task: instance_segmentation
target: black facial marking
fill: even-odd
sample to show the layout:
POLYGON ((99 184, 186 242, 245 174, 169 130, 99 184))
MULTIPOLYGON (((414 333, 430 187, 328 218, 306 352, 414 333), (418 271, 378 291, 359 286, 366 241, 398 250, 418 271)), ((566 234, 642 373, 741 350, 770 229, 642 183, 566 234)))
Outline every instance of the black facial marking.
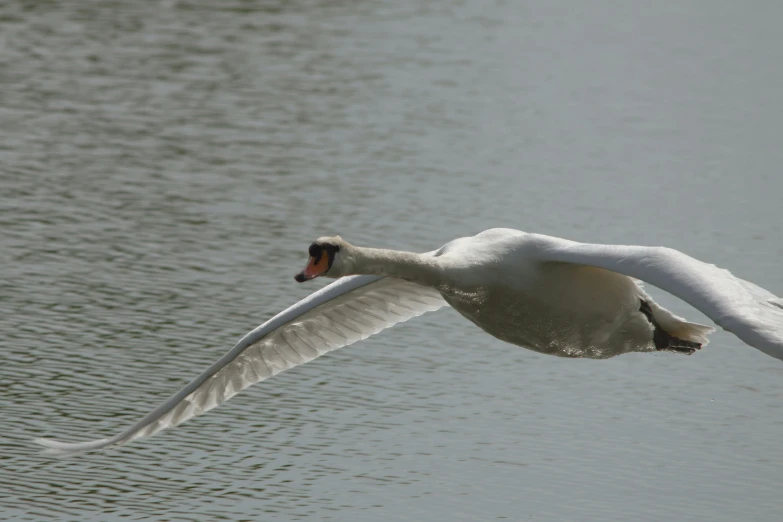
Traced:
POLYGON ((322 255, 326 253, 328 260, 328 267, 331 268, 336 253, 340 251, 340 246, 328 243, 312 243, 309 248, 308 253, 313 259, 315 263, 320 262, 322 255))
POLYGON ((319 246, 327 253, 328 259, 328 265, 330 269, 332 265, 334 260, 335 255, 340 249, 338 245, 335 245, 327 243, 319 246))

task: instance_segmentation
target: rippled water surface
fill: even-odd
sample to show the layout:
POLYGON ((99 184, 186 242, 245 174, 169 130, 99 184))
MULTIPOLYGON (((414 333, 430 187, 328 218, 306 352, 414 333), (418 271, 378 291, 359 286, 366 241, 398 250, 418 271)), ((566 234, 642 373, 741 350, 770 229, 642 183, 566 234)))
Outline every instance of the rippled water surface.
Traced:
MULTIPOLYGON (((696 356, 632 354, 605 361, 558 359, 523 350, 486 336, 449 309, 427 315, 254 386, 221 408, 153 438, 111 451, 62 460, 39 457, 29 440, 40 435, 79 439, 109 436, 147 412, 225 352, 242 334, 320 286, 293 283, 314 237, 336 233, 357 244, 424 251, 495 225, 597 242, 666 244, 717 264, 782 295, 783 46, 780 2, 693 1, 689 2, 345 1, 9 2, 0 3, 0 355, 0 516, 10 520, 414 520, 779 521, 783 510, 783 365, 722 331, 696 356)), ((678 300, 657 292, 662 303, 695 320, 707 319, 678 300)))

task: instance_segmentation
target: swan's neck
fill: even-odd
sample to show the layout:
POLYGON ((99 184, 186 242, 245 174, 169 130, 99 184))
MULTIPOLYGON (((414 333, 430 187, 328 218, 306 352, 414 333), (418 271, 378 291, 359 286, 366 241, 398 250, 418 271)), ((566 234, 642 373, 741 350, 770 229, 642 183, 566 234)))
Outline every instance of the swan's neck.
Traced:
POLYGON ((423 285, 433 287, 437 285, 439 277, 439 266, 436 259, 431 256, 410 252, 370 248, 354 247, 355 274, 377 275, 405 279, 423 285))

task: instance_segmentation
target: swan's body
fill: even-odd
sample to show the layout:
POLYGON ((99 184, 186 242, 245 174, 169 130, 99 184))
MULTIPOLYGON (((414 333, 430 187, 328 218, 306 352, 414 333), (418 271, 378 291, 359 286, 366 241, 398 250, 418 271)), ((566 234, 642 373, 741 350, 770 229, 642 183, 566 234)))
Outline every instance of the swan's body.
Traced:
POLYGON ((72 444, 37 438, 52 453, 69 454, 123 444, 175 425, 215 407, 248 386, 413 317, 449 304, 493 337, 547 354, 569 357, 607 358, 627 352, 665 350, 691 353, 703 345, 713 328, 685 321, 655 303, 633 278, 644 280, 678 296, 751 345, 783 361, 783 301, 767 291, 718 268, 667 248, 586 244, 508 229, 492 229, 472 237, 456 239, 434 252, 423 254, 355 247, 339 238, 321 238, 311 246, 308 266, 296 277, 299 282, 322 275, 342 278, 297 303, 244 336, 232 350, 184 388, 124 432, 107 439, 72 444))
MULTIPOLYGON (((652 300, 635 281, 625 275, 595 267, 565 263, 535 261, 533 255, 543 247, 548 238, 509 230, 490 230, 472 238, 456 239, 437 252, 444 258, 443 280, 436 286, 443 297, 454 309, 488 333, 502 340, 543 353, 568 357, 606 358, 633 351, 656 351, 653 341, 653 326, 646 316, 640 312, 640 302, 652 300)), ((709 333, 713 328, 703 326, 699 333, 709 333)), ((706 342, 706 338, 693 339, 706 342)))

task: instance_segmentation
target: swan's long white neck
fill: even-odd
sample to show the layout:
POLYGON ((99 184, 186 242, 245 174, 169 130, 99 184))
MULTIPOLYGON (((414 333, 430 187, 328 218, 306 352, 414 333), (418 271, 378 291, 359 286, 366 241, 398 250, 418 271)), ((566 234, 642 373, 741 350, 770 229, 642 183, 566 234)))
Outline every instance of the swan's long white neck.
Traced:
POLYGON ((428 254, 421 254, 403 251, 358 247, 352 246, 352 254, 354 265, 352 272, 356 274, 367 275, 375 275, 405 279, 426 286, 435 287, 439 281, 440 267, 435 258, 428 254))

